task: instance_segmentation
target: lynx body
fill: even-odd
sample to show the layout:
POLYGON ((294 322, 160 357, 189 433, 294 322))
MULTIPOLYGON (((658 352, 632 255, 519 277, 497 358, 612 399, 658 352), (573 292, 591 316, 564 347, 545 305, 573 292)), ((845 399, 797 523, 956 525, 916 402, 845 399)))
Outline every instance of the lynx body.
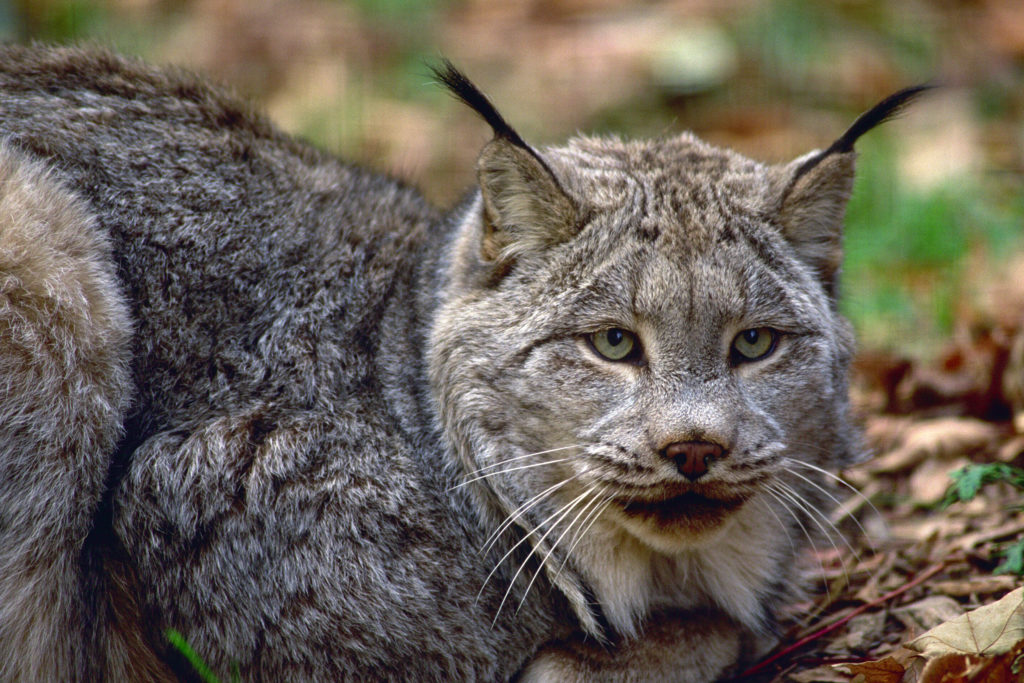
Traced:
POLYGON ((685 135, 649 142, 581 138, 539 151, 524 143, 472 84, 450 66, 438 75, 489 121, 496 135, 480 155, 478 188, 446 215, 394 180, 341 163, 286 136, 234 98, 192 76, 84 49, 5 46, 0 51, 0 604, 0 677, 4 680, 172 680, 194 674, 165 636, 173 628, 225 679, 236 669, 244 680, 715 680, 771 644, 780 606, 799 590, 794 561, 826 498, 824 473, 860 455, 847 415, 846 378, 853 338, 835 308, 842 216, 852 181, 854 140, 917 92, 900 92, 865 115, 831 147, 780 166, 760 164, 685 135))

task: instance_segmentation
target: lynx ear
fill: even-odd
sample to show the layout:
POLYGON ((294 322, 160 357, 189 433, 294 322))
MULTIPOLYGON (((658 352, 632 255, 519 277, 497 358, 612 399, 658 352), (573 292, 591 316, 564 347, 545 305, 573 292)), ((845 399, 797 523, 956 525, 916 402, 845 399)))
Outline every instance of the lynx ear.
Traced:
POLYGON ((776 218, 785 236, 793 245, 801 259, 815 270, 830 296, 835 294, 838 273, 842 260, 842 231, 844 214, 853 186, 855 153, 853 147, 858 138, 876 126, 894 117, 908 104, 931 86, 921 85, 902 90, 888 97, 860 116, 844 134, 825 150, 808 154, 783 167, 778 177, 779 191, 776 218))
POLYGON ((434 69, 435 76, 457 97, 480 114, 492 128, 495 137, 482 149, 476 168, 484 207, 484 228, 480 254, 485 261, 509 261, 518 254, 557 244, 571 237, 576 221, 576 207, 564 191, 550 166, 504 119, 480 90, 446 59, 441 69, 434 69))
POLYGON ((855 153, 834 153, 817 160, 809 169, 801 169, 810 159, 802 157, 784 167, 781 177, 785 186, 776 217, 785 237, 793 246, 799 258, 814 270, 830 295, 835 293, 837 276, 842 260, 842 230, 845 211, 853 186, 855 153))

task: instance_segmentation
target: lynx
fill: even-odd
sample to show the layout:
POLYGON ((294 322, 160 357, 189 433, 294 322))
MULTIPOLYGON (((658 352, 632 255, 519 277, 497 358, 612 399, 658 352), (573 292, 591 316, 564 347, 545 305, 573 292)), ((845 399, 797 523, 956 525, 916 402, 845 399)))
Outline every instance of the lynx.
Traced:
POLYGON ((846 401, 852 334, 836 309, 843 215, 854 175, 854 141, 912 99, 921 88, 902 90, 870 110, 831 146, 780 165, 761 164, 684 134, 650 142, 579 136, 558 147, 534 148, 524 141, 465 76, 445 62, 439 79, 489 123, 495 135, 479 155, 478 185, 452 211, 441 213, 399 181, 341 162, 282 133, 243 102, 185 72, 152 67, 93 49, 5 46, 0 52, 0 679, 11 681, 175 680, 196 675, 167 634, 176 630, 218 675, 246 680, 717 680, 761 655, 777 638, 780 609, 799 594, 802 580, 794 568, 829 499, 828 473, 862 454, 846 401))

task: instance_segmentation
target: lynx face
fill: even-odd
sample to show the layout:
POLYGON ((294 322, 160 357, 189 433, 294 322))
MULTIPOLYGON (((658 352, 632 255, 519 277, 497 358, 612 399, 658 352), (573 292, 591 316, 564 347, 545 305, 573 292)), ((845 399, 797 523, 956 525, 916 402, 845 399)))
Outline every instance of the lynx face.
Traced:
MULTIPOLYGON (((772 170, 684 136, 671 141, 627 144, 605 140, 578 140, 545 156, 580 220, 561 241, 545 243, 534 229, 559 234, 542 205, 517 207, 537 222, 522 226, 529 244, 504 244, 507 272, 496 282, 482 278, 478 263, 460 273, 459 294, 447 303, 435 329, 434 379, 442 389, 441 405, 469 476, 497 496, 510 519, 527 531, 540 559, 575 565, 594 584, 623 582, 601 576, 613 562, 601 560, 593 541, 601 538, 605 554, 628 553, 648 564, 657 556, 681 556, 712 543, 742 518, 758 518, 759 536, 785 544, 805 499, 803 478, 817 480, 817 472, 796 462, 828 468, 850 457, 844 377, 852 339, 813 269, 801 260, 774 220, 772 170)), ((477 225, 468 231, 456 264, 479 259, 472 251, 487 240, 485 199, 477 225)), ((640 605, 623 606, 623 626, 651 595, 649 585, 640 605)))
MULTIPOLYGON (((837 314, 835 296, 841 253, 841 224, 853 177, 852 141, 915 93, 878 105, 830 148, 779 166, 766 166, 688 136, 643 143, 584 137, 539 153, 525 144, 472 85, 441 73, 453 90, 486 117, 496 132, 477 165, 481 194, 467 212, 447 267, 448 284, 432 335, 431 375, 443 426, 483 509, 497 510, 491 544, 516 526, 553 582, 569 596, 586 628, 597 629, 585 596, 594 595, 612 626, 627 635, 650 609, 715 606, 756 631, 766 620, 767 604, 792 582, 795 547, 816 527, 828 533, 821 509, 828 471, 857 457, 857 440, 849 424, 846 374, 853 346, 849 325, 837 314)), ((523 561, 515 575, 532 572, 523 561)))

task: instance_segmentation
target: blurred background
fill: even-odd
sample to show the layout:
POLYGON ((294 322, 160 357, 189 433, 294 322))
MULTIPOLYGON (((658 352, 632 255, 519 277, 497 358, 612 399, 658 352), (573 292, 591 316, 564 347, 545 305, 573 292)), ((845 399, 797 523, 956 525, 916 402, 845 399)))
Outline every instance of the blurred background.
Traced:
POLYGON ((283 128, 343 156, 410 181, 438 205, 452 204, 473 181, 475 156, 489 136, 487 127, 433 84, 426 66, 447 55, 481 86, 526 139, 536 144, 555 143, 576 132, 660 136, 687 129, 763 161, 785 161, 833 141, 861 111, 903 86, 927 81, 943 85, 897 120, 872 133, 857 145, 862 157, 848 221, 844 309, 857 326, 862 346, 922 360, 935 356, 948 341, 979 327, 1018 326, 1024 312, 1024 6, 1020 0, 669 0, 626 3, 609 0, 0 0, 0 34, 6 40, 97 43, 159 63, 173 63, 200 71, 256 101, 283 128))

